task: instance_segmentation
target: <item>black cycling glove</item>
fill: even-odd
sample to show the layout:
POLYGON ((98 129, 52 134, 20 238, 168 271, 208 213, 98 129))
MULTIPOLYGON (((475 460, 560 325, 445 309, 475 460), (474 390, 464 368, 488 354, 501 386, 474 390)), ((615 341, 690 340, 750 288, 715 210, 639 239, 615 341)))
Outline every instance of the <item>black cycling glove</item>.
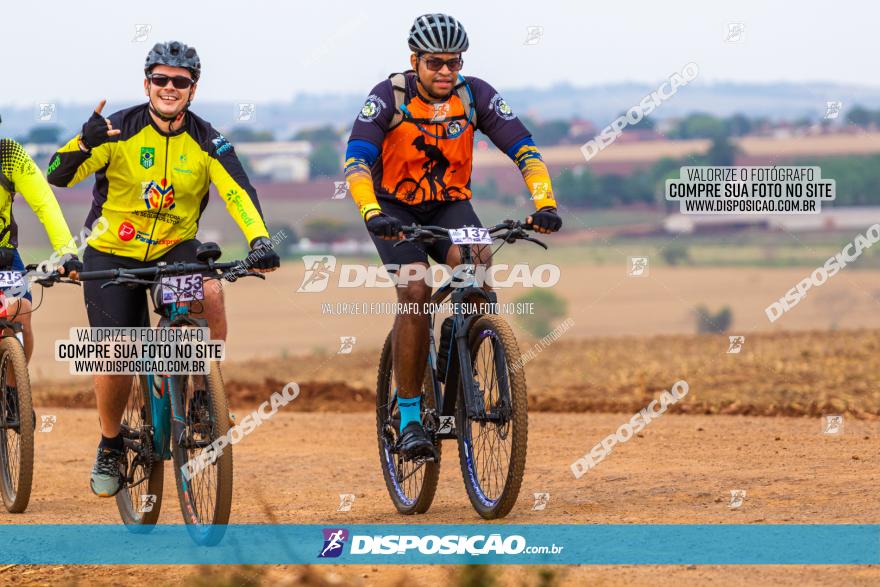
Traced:
POLYGON ((556 208, 551 207, 545 207, 531 215, 532 221, 531 223, 533 227, 539 228, 553 232, 558 231, 562 225, 562 220, 557 214, 556 208))
POLYGON ((80 139, 86 148, 90 150, 104 143, 108 142, 111 138, 108 134, 109 128, 106 120, 102 115, 97 112, 93 112, 92 115, 84 124, 81 131, 80 139))
POLYGON ((280 258, 273 248, 269 239, 265 237, 258 237, 251 242, 251 251, 248 256, 250 267, 255 269, 270 270, 276 269, 280 267, 280 258))
POLYGON ((380 212, 375 214, 366 221, 366 226, 369 232, 378 237, 396 237, 402 230, 402 225, 399 219, 380 212))
POLYGON ((77 255, 70 254, 63 257, 63 263, 61 266, 64 270, 64 275, 69 275, 74 272, 78 273, 83 271, 83 264, 77 255))

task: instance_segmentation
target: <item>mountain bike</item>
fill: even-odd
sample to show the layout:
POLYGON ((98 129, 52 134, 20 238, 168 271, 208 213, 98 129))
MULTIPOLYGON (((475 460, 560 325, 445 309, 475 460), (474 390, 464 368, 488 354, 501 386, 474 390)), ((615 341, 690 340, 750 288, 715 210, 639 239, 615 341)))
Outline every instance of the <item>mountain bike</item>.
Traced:
MULTIPOLYGON (((233 466, 232 446, 228 445, 220 452, 211 443, 229 433, 231 418, 218 362, 211 360, 208 374, 169 375, 154 373, 135 375, 121 427, 126 456, 125 479, 116 500, 122 520, 134 531, 150 531, 155 525, 161 512, 164 477, 164 461, 173 460, 178 496, 184 520, 191 537, 198 544, 210 545, 219 542, 225 532, 232 506, 233 466), (188 463, 198 462, 204 452, 207 457, 205 467, 188 478, 183 472, 188 463)), ((224 279, 231 282, 243 277, 265 278, 262 274, 248 270, 244 261, 217 263, 222 251, 215 243, 203 243, 197 250, 198 263, 157 263, 154 267, 83 272, 79 273, 79 280, 110 280, 101 287, 113 285, 148 286, 151 291, 151 300, 157 313, 161 315, 157 328, 207 328, 207 320, 190 316, 190 305, 198 305, 204 297, 204 281, 224 279)))
POLYGON ((506 243, 527 239, 547 249, 544 243, 525 234, 532 227, 524 222, 507 220, 491 228, 448 229, 434 226, 404 226, 404 242, 431 243, 440 238, 447 238, 460 246, 461 263, 450 278, 432 294, 429 312, 429 352, 421 393, 422 424, 434 446, 434 457, 405 460, 397 448, 400 418, 393 374, 391 332, 387 337, 382 351, 377 381, 377 429, 380 460, 388 492, 398 512, 405 514, 426 513, 433 501, 439 477, 442 439, 457 439, 459 462, 469 500, 478 514, 486 520, 507 516, 517 499, 525 468, 528 426, 526 383, 516 339, 508 323, 493 310, 497 308, 497 295, 478 286, 474 270, 473 244, 502 241, 494 253, 506 243), (435 344, 433 306, 450 297, 455 311, 442 323, 439 346, 435 344), (462 238, 462 231, 481 233, 478 239, 462 238))
MULTIPOLYGON (((29 502, 33 480, 35 417, 25 353, 22 325, 12 321, 16 316, 8 316, 4 293, 0 292, 0 378, 0 495, 8 513, 21 513, 25 511, 29 502)), ((6 286, 12 286, 13 282, 25 278, 19 271, 3 271, 0 280, 6 286)), ((52 285, 51 281, 39 280, 35 281, 47 287, 52 285)), ((37 265, 28 265, 27 271, 35 269, 37 265)), ((42 301, 29 312, 33 312, 41 305, 42 301)))

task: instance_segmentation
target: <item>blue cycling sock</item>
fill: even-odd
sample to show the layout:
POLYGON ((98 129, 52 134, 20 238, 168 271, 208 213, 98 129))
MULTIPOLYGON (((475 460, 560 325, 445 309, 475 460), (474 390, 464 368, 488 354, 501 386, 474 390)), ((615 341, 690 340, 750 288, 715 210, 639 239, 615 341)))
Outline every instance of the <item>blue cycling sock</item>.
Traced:
POLYGON ((400 416, 400 432, 410 423, 413 422, 421 423, 421 412, 420 408, 421 398, 422 397, 418 396, 414 398, 404 398, 398 397, 398 404, 400 416))

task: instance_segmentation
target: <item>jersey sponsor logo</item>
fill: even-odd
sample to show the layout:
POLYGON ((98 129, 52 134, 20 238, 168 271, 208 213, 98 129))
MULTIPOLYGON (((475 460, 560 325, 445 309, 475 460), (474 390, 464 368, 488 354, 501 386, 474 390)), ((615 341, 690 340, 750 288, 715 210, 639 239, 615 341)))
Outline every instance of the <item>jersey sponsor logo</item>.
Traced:
POLYGON ((376 118, 382 111, 386 107, 386 103, 378 96, 372 93, 365 102, 358 116, 358 120, 365 122, 370 122, 376 119, 376 118))
POLYGON ((181 216, 165 212, 161 212, 157 210, 136 210, 131 212, 131 213, 140 217, 147 218, 153 220, 157 219, 161 222, 167 223, 173 225, 178 225, 182 220, 181 216))
POLYGON ((35 163, 32 161, 25 161, 22 165, 20 171, 22 175, 26 175, 28 176, 36 174, 37 170, 35 163))
POLYGON ((49 165, 47 169, 47 175, 52 173, 60 166, 61 162, 60 155, 56 155, 49 165))
POLYGON ((433 115, 430 122, 440 123, 439 122, 445 121, 449 113, 449 102, 444 102, 442 103, 437 103, 433 104, 433 115))
POLYGON ((144 189, 143 194, 143 198, 147 209, 172 209, 175 207, 174 196, 174 189, 173 184, 169 184, 167 188, 163 188, 154 181, 143 183, 144 189))
POLYGON ((506 120, 510 120, 516 117, 510 106, 507 103, 501 96, 500 94, 495 94, 491 100, 490 105, 495 111, 497 115, 506 120))
POLYGON ((150 234, 147 232, 138 230, 136 233, 136 239, 137 241, 152 245, 172 245, 181 242, 181 239, 154 239, 150 238, 150 234))
POLYGON ((140 163, 143 168, 148 169, 152 168, 154 164, 155 156, 155 149, 152 147, 141 147, 140 152, 140 163))
POLYGON ((133 224, 130 221, 126 220, 120 224, 118 231, 118 235, 119 239, 126 242, 131 240, 135 237, 136 230, 133 224))
POLYGON ((215 154, 220 155, 232 149, 232 145, 228 141, 221 133, 215 138, 211 140, 215 148, 215 154))
POLYGON ((247 227, 251 226, 255 221, 255 219, 249 216, 242 202, 242 198, 238 191, 233 188, 228 191, 225 196, 226 200, 232 203, 236 208, 238 214, 243 224, 247 227))

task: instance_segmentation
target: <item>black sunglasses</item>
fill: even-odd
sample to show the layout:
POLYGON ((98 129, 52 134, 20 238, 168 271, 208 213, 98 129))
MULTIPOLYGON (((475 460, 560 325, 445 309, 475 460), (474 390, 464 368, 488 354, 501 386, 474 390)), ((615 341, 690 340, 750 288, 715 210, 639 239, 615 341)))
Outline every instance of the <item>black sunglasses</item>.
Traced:
POLYGON ((461 70, 463 66, 463 58, 456 58, 445 60, 433 57, 424 57, 423 60, 430 71, 440 71, 445 64, 451 72, 455 72, 461 70))
POLYGON ((174 87, 179 90, 183 90, 191 87, 194 83, 192 79, 184 76, 175 76, 173 77, 161 74, 152 74, 146 77, 151 83, 162 88, 166 87, 169 81, 171 81, 174 87))

